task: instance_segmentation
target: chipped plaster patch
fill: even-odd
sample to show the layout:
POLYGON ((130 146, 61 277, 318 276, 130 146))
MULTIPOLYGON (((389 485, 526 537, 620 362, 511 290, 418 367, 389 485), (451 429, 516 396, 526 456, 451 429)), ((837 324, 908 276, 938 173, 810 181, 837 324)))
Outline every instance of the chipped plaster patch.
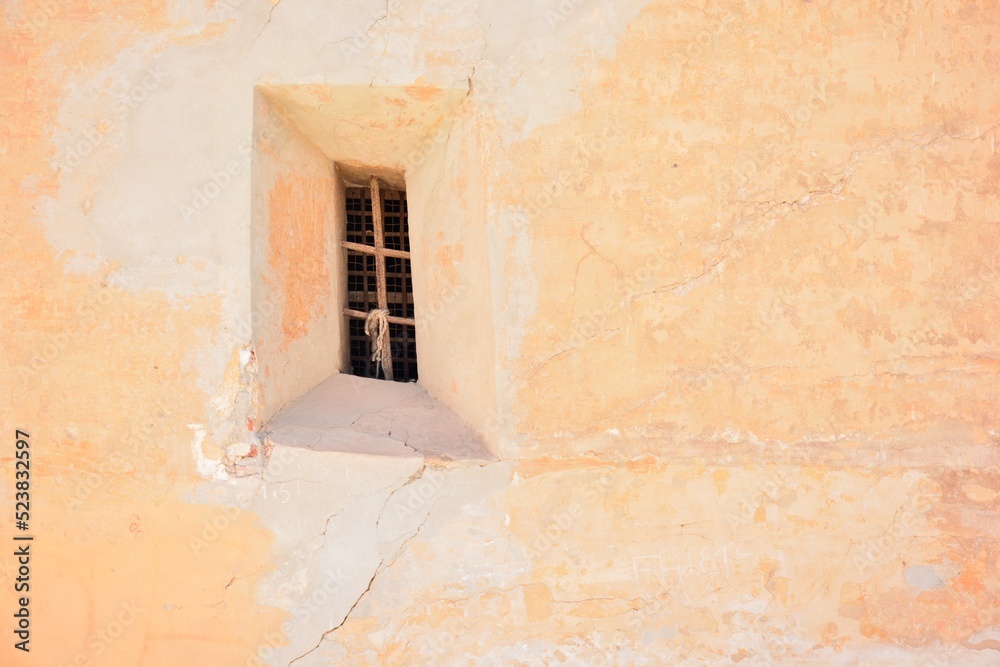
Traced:
POLYGON ((223 465, 221 460, 211 459, 204 455, 203 444, 208 432, 204 425, 200 424, 187 424, 194 432, 194 438, 192 442, 192 452, 195 460, 198 473, 207 478, 222 480, 228 479, 228 474, 223 465))

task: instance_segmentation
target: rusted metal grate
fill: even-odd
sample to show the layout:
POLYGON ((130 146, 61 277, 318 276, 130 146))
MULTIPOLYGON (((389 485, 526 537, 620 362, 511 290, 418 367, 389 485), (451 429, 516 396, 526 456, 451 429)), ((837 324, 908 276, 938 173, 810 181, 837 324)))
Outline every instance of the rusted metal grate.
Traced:
POLYGON ((358 376, 373 377, 405 382, 417 380, 417 365, 414 311, 406 198, 404 191, 382 189, 376 176, 372 178, 370 187, 346 187, 346 239, 342 244, 347 253, 347 307, 344 312, 348 319, 351 373, 358 376), (378 308, 387 310, 392 364, 388 373, 372 360, 371 341, 364 331, 366 319, 371 311, 378 308))

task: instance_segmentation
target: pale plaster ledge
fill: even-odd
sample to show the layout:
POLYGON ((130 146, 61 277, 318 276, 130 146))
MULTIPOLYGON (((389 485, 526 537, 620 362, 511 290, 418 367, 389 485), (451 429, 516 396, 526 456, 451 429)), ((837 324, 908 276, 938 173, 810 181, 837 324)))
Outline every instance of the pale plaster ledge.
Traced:
POLYGON ((422 457, 428 464, 466 461, 496 461, 479 438, 455 413, 432 397, 419 384, 383 381, 342 374, 335 374, 278 412, 265 428, 264 439, 270 451, 275 447, 294 447, 320 452, 335 452, 390 457, 422 457))

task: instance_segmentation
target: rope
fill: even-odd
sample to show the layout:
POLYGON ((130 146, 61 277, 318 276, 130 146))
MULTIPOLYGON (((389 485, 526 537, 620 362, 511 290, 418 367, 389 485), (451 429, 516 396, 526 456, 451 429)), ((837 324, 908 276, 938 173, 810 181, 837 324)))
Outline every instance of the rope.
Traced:
POLYGON ((365 320, 365 334, 371 338, 372 355, 371 360, 376 362, 377 366, 382 368, 386 380, 393 380, 391 349, 389 334, 389 324, 387 318, 389 313, 387 309, 372 309, 365 320))

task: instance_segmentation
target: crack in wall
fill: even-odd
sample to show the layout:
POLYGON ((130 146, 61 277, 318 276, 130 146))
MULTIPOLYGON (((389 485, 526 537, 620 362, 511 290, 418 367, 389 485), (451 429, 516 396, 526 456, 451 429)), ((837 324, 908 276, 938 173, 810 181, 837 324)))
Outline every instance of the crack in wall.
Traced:
POLYGON ((382 63, 387 50, 390 39, 389 23, 390 9, 388 0, 385 1, 385 14, 374 22, 365 33, 367 36, 371 29, 378 23, 383 20, 386 22, 385 27, 385 38, 382 51, 380 55, 376 71, 371 80, 369 87, 373 87, 377 78, 381 71, 382 63))
POLYGON ((275 10, 282 0, 277 0, 272 6, 269 11, 267 20, 255 37, 251 44, 250 48, 253 48, 257 40, 261 35, 264 31, 270 24, 275 10))
MULTIPOLYGON (((249 573, 242 575, 233 575, 223 589, 227 589, 234 583, 239 580, 254 578, 269 566, 287 559, 300 552, 309 552, 302 555, 307 558, 323 547, 332 520, 346 512, 351 502, 361 502, 385 492, 394 485, 390 484, 364 495, 353 498, 341 508, 326 517, 324 524, 324 529, 319 533, 311 537, 302 539, 296 543, 294 547, 273 558, 262 563, 249 573), (312 548, 308 548, 309 543, 316 543, 312 548)), ((259 494, 264 484, 285 484, 291 481, 302 481, 317 483, 310 480, 295 479, 272 482, 263 482, 258 485, 255 495, 259 494)), ((380 516, 388 501, 395 492, 392 492, 380 512, 380 516)))
MULTIPOLYGON (((405 538, 395 550, 390 561, 386 563, 385 557, 380 555, 379 562, 370 578, 366 587, 355 600, 339 623, 323 633, 317 643, 307 651, 289 662, 289 667, 316 651, 329 637, 347 623, 355 609, 369 593, 378 575, 392 566, 403 552, 408 544, 419 534, 429 518, 440 497, 429 508, 423 519, 411 535, 405 538)), ((422 463, 420 468, 411 475, 408 479, 389 494, 379 511, 375 524, 376 534, 385 511, 393 497, 420 479, 428 467, 426 463, 422 463)), ((388 540, 379 544, 379 552, 385 544, 395 540, 388 540)))

